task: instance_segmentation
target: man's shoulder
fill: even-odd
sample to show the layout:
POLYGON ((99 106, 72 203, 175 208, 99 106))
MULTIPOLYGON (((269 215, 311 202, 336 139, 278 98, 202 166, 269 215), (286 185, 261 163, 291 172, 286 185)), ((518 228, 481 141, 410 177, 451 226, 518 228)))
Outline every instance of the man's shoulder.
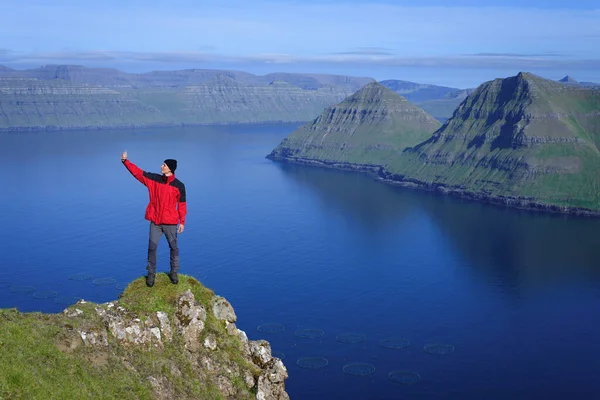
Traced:
POLYGON ((162 180, 162 175, 160 174, 144 171, 143 173, 144 177, 157 182, 161 182, 162 180))
POLYGON ((185 184, 180 180, 178 178, 174 178, 172 182, 171 181, 171 185, 178 187, 185 188, 185 184))

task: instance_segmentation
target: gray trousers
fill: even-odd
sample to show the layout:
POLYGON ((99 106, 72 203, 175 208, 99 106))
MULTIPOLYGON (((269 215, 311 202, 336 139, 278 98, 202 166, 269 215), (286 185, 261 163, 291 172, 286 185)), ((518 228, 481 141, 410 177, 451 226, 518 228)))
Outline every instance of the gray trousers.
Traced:
POLYGON ((147 269, 148 273, 156 273, 157 253, 157 249, 159 241, 163 233, 164 233, 169 245, 170 251, 170 264, 171 272, 177 272, 179 269, 179 250, 177 240, 177 225, 157 225, 152 222, 150 224, 148 255, 148 262, 147 269))

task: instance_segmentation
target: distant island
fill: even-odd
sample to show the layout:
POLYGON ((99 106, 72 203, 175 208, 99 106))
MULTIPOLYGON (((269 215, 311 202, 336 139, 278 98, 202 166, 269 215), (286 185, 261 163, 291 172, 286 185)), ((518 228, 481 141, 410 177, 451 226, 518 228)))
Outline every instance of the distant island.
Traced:
POLYGON ((266 158, 276 160, 364 171, 374 174, 379 180, 403 186, 426 189, 514 207, 600 217, 600 90, 592 85, 547 80, 530 73, 523 72, 511 77, 485 82, 467 95, 442 127, 428 122, 434 119, 423 110, 409 103, 398 94, 378 83, 372 83, 340 103, 327 109, 315 120, 298 128, 280 143, 266 158))

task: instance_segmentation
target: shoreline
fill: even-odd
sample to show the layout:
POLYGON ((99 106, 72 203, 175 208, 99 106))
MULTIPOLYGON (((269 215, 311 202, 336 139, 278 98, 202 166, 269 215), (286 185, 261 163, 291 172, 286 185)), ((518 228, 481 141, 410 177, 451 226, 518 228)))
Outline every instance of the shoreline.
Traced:
POLYGON ((540 202, 530 198, 520 197, 490 195, 472 192, 439 184, 429 184, 413 179, 404 179, 388 172, 382 166, 366 164, 356 164, 341 162, 329 162, 311 159, 295 158, 277 156, 271 153, 265 157, 270 160, 295 164, 358 172, 371 176, 374 180, 382 183, 410 189, 432 192, 449 196, 502 207, 558 215, 564 215, 591 218, 600 218, 600 210, 595 210, 578 207, 561 206, 540 202))

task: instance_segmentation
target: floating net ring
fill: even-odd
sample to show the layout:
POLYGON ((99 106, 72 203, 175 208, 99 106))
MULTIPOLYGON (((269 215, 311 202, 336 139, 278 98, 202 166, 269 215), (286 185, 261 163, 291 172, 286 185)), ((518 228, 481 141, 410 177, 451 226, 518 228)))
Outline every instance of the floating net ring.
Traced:
POLYGON ((298 358, 297 365, 303 368, 310 369, 319 369, 325 367, 329 364, 329 362, 326 358, 322 357, 303 357, 299 359, 298 358))
POLYGON ((105 286, 112 285, 116 283, 116 280, 112 278, 98 278, 93 280, 93 284, 96 285, 101 286, 105 286))
POLYGON ((449 354, 454 352, 454 346, 448 344, 436 343, 432 343, 434 344, 429 344, 424 346, 423 350, 428 353, 431 354, 440 355, 444 355, 449 354))
POLYGON ((346 343, 353 344, 362 342, 366 341, 366 336, 362 334, 358 333, 343 333, 336 336, 336 341, 337 341, 341 343, 346 343))
POLYGON ((316 328, 307 328, 305 329, 299 329, 295 331, 295 335, 302 338, 316 338, 321 337, 324 335, 324 331, 320 329, 316 328))
POLYGON ((402 349, 407 347, 410 346, 410 341, 404 338, 386 338, 379 341, 380 346, 387 348, 394 349, 402 349))
POLYGON ((57 297, 58 293, 54 291, 45 291, 41 292, 35 292, 33 295, 34 298, 41 299, 48 299, 52 298, 57 297))
POLYGON ((285 329, 283 325, 278 323, 266 323, 262 324, 257 327, 257 331, 264 333, 279 333, 283 331, 285 329))
POLYGON ((93 277, 92 275, 84 273, 75 273, 77 274, 70 275, 68 279, 70 280, 77 281, 84 281, 92 279, 93 277))
POLYGON ((352 363, 348 363, 343 366, 343 372, 349 375, 362 376, 370 375, 374 373, 376 369, 374 365, 367 363, 357 362, 352 363))
POLYGON ((393 371, 388 374, 388 377, 391 381, 402 384, 414 384, 420 381, 420 377, 417 373, 410 371, 399 370, 397 371, 393 371))
POLYGON ((13 293, 30 293, 35 291, 36 290, 34 286, 11 286, 9 290, 13 293))

